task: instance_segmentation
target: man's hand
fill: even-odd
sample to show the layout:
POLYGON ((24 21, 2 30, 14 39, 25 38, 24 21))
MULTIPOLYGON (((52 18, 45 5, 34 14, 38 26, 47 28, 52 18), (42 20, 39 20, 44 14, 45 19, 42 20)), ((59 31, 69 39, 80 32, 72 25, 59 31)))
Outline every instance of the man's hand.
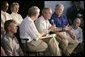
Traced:
POLYGON ((63 29, 65 30, 63 31, 70 32, 71 28, 70 26, 67 26, 63 29))
POLYGON ((75 40, 76 36, 72 31, 69 31, 68 33, 73 40, 75 40))
POLYGON ((66 38, 64 36, 66 35, 63 35, 63 32, 56 32, 56 34, 61 40, 64 39, 66 38))
POLYGON ((54 32, 56 28, 56 27, 57 26, 53 25, 47 30, 49 30, 54 32))

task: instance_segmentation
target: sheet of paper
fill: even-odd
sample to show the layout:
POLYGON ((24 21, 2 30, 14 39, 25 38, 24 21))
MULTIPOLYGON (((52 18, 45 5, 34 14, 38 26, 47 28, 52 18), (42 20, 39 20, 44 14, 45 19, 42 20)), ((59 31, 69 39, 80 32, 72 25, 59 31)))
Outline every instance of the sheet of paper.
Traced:
POLYGON ((52 34, 50 35, 48 34, 45 36, 41 38, 49 38, 56 37, 56 34, 52 34))

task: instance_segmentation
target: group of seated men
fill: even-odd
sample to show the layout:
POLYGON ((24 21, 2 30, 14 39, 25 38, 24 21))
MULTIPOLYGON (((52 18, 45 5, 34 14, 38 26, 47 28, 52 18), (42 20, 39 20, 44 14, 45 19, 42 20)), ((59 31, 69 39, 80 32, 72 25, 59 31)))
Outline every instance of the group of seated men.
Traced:
POLYGON ((6 12, 8 7, 8 3, 6 2, 4 2, 3 6, 1 10, 2 11, 1 14, 1 34, 2 32, 1 37, 1 55, 4 56, 24 56, 24 52, 22 47, 21 49, 19 42, 15 36, 14 34, 17 32, 17 26, 19 26, 20 35, 20 39, 22 44, 22 46, 26 48, 25 50, 27 51, 36 52, 45 52, 47 53, 48 51, 51 56, 64 56, 62 55, 69 56, 71 54, 78 45, 78 44, 83 42, 82 29, 78 26, 80 26, 81 22, 80 18, 76 17, 74 21, 73 25, 70 26, 68 20, 64 14, 63 15, 64 7, 62 4, 57 4, 55 8, 55 11, 52 15, 52 11, 51 8, 46 8, 48 7, 43 8, 41 16, 38 18, 40 11, 40 10, 37 6, 33 6, 28 9, 28 13, 26 17, 22 20, 21 14, 20 16, 18 13, 19 7, 19 3, 17 7, 17 3, 13 3, 12 7, 14 8, 10 9, 13 11, 11 15, 9 14, 6 12), (6 19, 3 14, 4 13, 8 14, 8 18, 9 16, 10 15, 11 19, 10 18, 6 19), (12 15, 13 13, 14 15, 12 15), (15 19, 14 17, 15 16, 15 19))

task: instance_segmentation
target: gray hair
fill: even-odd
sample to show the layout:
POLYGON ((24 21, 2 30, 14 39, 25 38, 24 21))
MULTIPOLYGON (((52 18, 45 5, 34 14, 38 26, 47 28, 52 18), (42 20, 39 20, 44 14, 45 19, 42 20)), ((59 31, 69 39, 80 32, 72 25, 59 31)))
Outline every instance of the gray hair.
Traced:
POLYGON ((18 5, 19 7, 19 3, 15 2, 14 3, 13 1, 12 6, 18 5))
POLYGON ((30 17, 38 13, 39 11, 40 13, 40 9, 36 6, 32 6, 30 9, 29 7, 28 14, 30 17))
POLYGON ((19 6, 19 3, 15 2, 14 1, 11 5, 11 11, 15 10, 12 8, 15 6, 19 6))
POLYGON ((55 6, 58 7, 59 7, 63 9, 64 11, 64 5, 60 3, 55 6))
POLYGON ((42 14, 49 10, 52 11, 51 8, 45 7, 44 9, 43 7, 42 14))

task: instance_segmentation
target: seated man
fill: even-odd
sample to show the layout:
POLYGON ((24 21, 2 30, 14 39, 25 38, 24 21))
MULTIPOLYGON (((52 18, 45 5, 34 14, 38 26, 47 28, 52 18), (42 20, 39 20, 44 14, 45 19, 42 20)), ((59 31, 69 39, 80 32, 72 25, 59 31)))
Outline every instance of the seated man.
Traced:
MULTIPOLYGON (((35 24, 37 28, 40 33, 43 34, 47 36, 47 35, 50 36, 50 34, 49 33, 50 31, 54 31, 55 27, 54 25, 52 25, 49 23, 49 19, 51 18, 51 15, 52 15, 52 10, 50 8, 45 8, 42 10, 42 16, 41 16, 35 21, 35 24)), ((51 42, 48 44, 51 45, 49 46, 52 49, 50 52, 54 52, 52 53, 54 56, 60 56, 60 51, 58 46, 58 42, 54 42, 54 43, 52 43, 52 41, 56 41, 56 39, 53 39, 53 37, 52 38, 50 38, 50 40, 47 40, 47 42, 51 42), (56 47, 53 47, 53 44, 55 44, 56 47), (51 46, 51 47, 50 46, 51 46)), ((44 40, 46 40, 45 38, 44 40)))
POLYGON ((83 41, 83 32, 81 28, 79 27, 81 23, 81 20, 79 18, 75 18, 72 28, 71 32, 72 30, 73 34, 74 32, 78 41, 78 43, 82 43, 83 41))
POLYGON ((9 20, 5 22, 4 26, 6 33, 2 39, 1 40, 2 47, 3 47, 8 57, 9 56, 22 56, 23 54, 18 42, 15 36, 14 37, 14 33, 18 32, 17 31, 17 26, 15 21, 13 20, 9 20))
POLYGON ((83 55, 84 46, 83 43, 83 32, 81 28, 82 27, 79 27, 81 23, 81 22, 80 18, 76 17, 72 26, 71 32, 74 33, 79 44, 78 45, 76 49, 75 50, 77 55, 79 52, 79 55, 83 55))
MULTIPOLYGON (((71 38, 68 33, 69 33, 70 29, 71 30, 69 26, 68 27, 69 24, 67 19, 65 15, 63 15, 64 7, 62 4, 58 4, 57 6, 56 4, 55 11, 52 16, 50 20, 50 21, 53 20, 54 20, 54 24, 56 25, 56 32, 57 38, 55 38, 59 41, 60 45, 61 49, 62 48, 64 54, 69 55, 69 52, 71 53, 72 51, 71 52, 67 50, 69 49, 67 49, 68 47, 68 43, 71 42, 75 43, 76 41, 72 39, 71 38)), ((74 46, 73 47, 74 49, 74 46)))
POLYGON ((27 51, 34 52, 42 52, 46 50, 48 46, 42 39, 41 41, 42 37, 41 39, 42 36, 38 31, 36 28, 35 23, 34 25, 34 21, 38 18, 40 10, 37 6, 32 6, 34 7, 29 8, 27 17, 23 20, 20 26, 20 37, 21 41, 24 46, 27 44, 27 51), (26 44, 25 38, 26 39, 28 39, 26 44))

